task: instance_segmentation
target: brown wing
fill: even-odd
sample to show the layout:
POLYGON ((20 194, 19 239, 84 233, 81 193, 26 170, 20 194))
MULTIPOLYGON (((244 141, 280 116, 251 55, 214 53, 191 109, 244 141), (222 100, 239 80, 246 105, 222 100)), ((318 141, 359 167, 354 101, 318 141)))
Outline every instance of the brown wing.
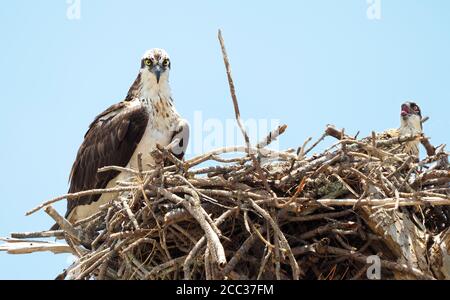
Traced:
MULTIPOLYGON (((109 181, 118 175, 119 172, 113 171, 98 173, 98 169, 107 166, 118 166, 125 167, 131 158, 145 131, 149 118, 147 111, 141 104, 133 107, 127 107, 127 102, 122 102, 112 106, 97 117, 91 125, 78 152, 70 174, 70 184, 69 193, 75 193, 81 191, 92 189, 100 189, 105 188, 109 181)), ((97 201, 101 195, 92 195, 73 200, 68 201, 66 218, 76 206, 88 204, 97 201)))

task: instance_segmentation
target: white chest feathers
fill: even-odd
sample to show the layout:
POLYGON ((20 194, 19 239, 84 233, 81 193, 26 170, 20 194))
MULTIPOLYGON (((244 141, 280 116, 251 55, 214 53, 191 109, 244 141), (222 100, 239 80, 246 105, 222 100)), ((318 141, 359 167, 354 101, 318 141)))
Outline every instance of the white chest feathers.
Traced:
POLYGON ((401 121, 401 126, 399 130, 401 136, 412 135, 416 135, 422 133, 421 119, 420 116, 414 115, 407 118, 402 118, 401 121))
MULTIPOLYGON (((420 116, 414 115, 407 118, 401 118, 401 126, 399 130, 400 136, 414 136, 418 135, 422 133, 422 129, 421 120, 420 116)), ((406 143, 403 148, 403 152, 411 155, 415 155, 415 156, 419 155, 419 138, 414 140, 406 143)))
POLYGON ((166 146, 170 144, 171 141, 178 124, 181 119, 179 115, 176 111, 170 99, 159 95, 150 99, 135 100, 146 107, 149 115, 149 120, 145 129, 145 131, 133 154, 127 167, 134 169, 138 169, 138 154, 142 153, 142 165, 144 170, 149 170, 154 163, 154 160, 151 154, 156 148, 157 143, 162 146, 166 146))

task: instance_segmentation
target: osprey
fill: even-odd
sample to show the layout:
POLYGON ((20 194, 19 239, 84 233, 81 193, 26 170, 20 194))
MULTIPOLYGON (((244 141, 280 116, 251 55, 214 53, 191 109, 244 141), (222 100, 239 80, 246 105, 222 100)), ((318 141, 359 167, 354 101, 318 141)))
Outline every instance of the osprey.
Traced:
MULTIPOLYGON (((136 169, 138 165, 138 154, 142 153, 142 166, 145 171, 150 169, 154 162, 151 152, 156 149, 157 144, 164 146, 172 145, 171 151, 179 158, 183 157, 188 143, 189 135, 189 127, 187 122, 180 117, 174 106, 169 83, 169 73, 171 66, 171 60, 164 49, 153 49, 146 52, 142 58, 140 70, 124 101, 113 105, 97 116, 90 126, 79 149, 70 174, 70 183, 69 194, 92 189, 101 189, 114 187, 118 181, 124 181, 128 179, 128 175, 124 172, 112 171, 98 173, 99 169, 106 166, 118 166, 136 169)), ((115 198, 118 194, 103 194, 101 195, 91 195, 68 201, 67 206, 66 219, 72 223, 88 217, 97 212, 100 206, 115 198)), ((58 229, 57 223, 52 229, 58 229)))
MULTIPOLYGON (((423 127, 422 126, 422 116, 421 111, 419 107, 416 103, 412 102, 407 102, 401 105, 401 126, 399 130, 400 136, 410 136, 422 134, 423 127)), ((414 155, 418 157, 419 151, 419 147, 418 149, 419 141, 417 140, 406 143, 406 144, 403 150, 405 153, 414 155)))
MULTIPOLYGON (((401 105, 400 122, 401 123, 400 128, 396 129, 390 129, 376 136, 376 140, 387 140, 396 137, 413 136, 422 134, 422 118, 421 111, 419 107, 416 103, 412 102, 406 102, 401 105)), ((390 152, 397 153, 405 153, 411 155, 418 156, 419 152, 419 140, 414 140, 405 143, 399 146, 395 144, 388 149, 382 149, 390 152)), ((366 138, 367 140, 371 138, 366 138)))

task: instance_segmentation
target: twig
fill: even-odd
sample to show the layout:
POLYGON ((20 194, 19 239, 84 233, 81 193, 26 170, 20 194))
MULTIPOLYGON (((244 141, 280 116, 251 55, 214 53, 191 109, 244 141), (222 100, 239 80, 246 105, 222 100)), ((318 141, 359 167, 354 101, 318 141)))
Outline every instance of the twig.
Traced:
POLYGON ((208 244, 212 251, 212 255, 215 260, 219 265, 223 267, 226 263, 226 258, 224 250, 219 238, 216 233, 211 226, 206 220, 205 217, 199 209, 198 207, 190 205, 187 201, 171 193, 164 189, 159 188, 158 191, 163 196, 177 204, 183 205, 185 209, 189 211, 191 214, 197 221, 204 231, 208 242, 208 244))
POLYGON ((10 254, 29 254, 37 252, 44 252, 49 251, 55 254, 64 253, 73 253, 72 249, 68 245, 64 244, 45 242, 38 242, 20 241, 22 242, 11 243, 7 243, 0 246, 0 251, 6 251, 10 254))
POLYGON ((219 30, 218 35, 222 51, 224 62, 226 69, 229 85, 235 113, 235 117, 242 134, 244 136, 244 140, 247 148, 248 153, 251 158, 260 178, 262 181, 264 186, 268 192, 272 192, 267 182, 267 179, 263 172, 259 163, 254 154, 250 151, 251 147, 250 141, 249 137, 241 120, 240 114, 239 107, 236 95, 235 88, 231 73, 231 68, 222 35, 221 30, 219 30))
POLYGON ((50 218, 51 216, 64 232, 68 234, 77 241, 82 243, 86 242, 82 232, 76 229, 64 218, 58 214, 56 210, 54 210, 51 206, 47 206, 44 210, 50 216, 50 218))
POLYGON ((64 237, 64 230, 57 230, 53 231, 33 232, 13 233, 11 233, 11 237, 14 238, 20 239, 37 238, 57 237, 60 238, 64 237))
MULTIPOLYGON (((203 236, 195 245, 190 252, 186 257, 186 259, 183 265, 184 274, 184 278, 185 280, 189 280, 191 278, 191 274, 190 267, 192 264, 193 259, 195 258, 199 251, 204 245, 206 241, 206 236, 203 236)), ((237 211, 238 211, 238 207, 233 209, 229 210, 224 213, 218 218, 216 219, 214 223, 216 226, 220 226, 225 220, 237 211)))
POLYGON ((76 193, 66 194, 52 199, 45 202, 34 208, 26 213, 26 217, 49 205, 64 199, 70 200, 75 199, 86 196, 92 195, 96 195, 108 193, 112 193, 128 191, 132 191, 137 187, 131 186, 129 187, 120 187, 105 189, 95 189, 76 193))
POLYGON ((132 222, 136 230, 140 230, 140 227, 137 221, 135 216, 131 210, 129 205, 128 204, 127 199, 123 197, 121 197, 121 202, 128 216, 132 222))
POLYGON ((252 200, 248 199, 249 202, 252 207, 268 221, 273 229, 280 240, 281 246, 284 248, 288 255, 293 273, 293 276, 294 280, 298 280, 300 275, 300 269, 298 264, 293 254, 292 253, 291 248, 283 233, 281 231, 279 227, 272 218, 268 212, 263 209, 252 200))
POLYGON ((269 145, 274 141, 282 134, 284 133, 287 128, 287 125, 280 125, 280 126, 268 134, 268 136, 263 140, 256 145, 257 150, 258 149, 263 148, 269 145))

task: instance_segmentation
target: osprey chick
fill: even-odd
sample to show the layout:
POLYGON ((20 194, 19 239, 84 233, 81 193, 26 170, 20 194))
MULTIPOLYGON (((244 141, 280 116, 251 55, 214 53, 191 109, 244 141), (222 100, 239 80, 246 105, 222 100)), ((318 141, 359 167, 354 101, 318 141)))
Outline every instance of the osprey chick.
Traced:
MULTIPOLYGON (((99 169, 106 166, 118 166, 137 169, 137 155, 142 152, 142 164, 144 171, 149 170, 154 163, 151 152, 156 149, 157 144, 163 146, 174 145, 171 150, 177 157, 182 158, 187 147, 189 136, 189 127, 187 122, 180 117, 174 106, 169 83, 169 72, 171 68, 171 62, 167 53, 162 49, 153 49, 146 52, 142 58, 140 70, 124 101, 113 105, 97 116, 90 126, 79 149, 70 174, 70 183, 69 194, 92 189, 101 189, 114 187, 118 181, 125 181, 130 178, 125 172, 111 171, 98 173, 99 169)), ((68 200, 66 218, 72 223, 88 217, 97 212, 100 206, 115 198, 118 194, 88 195, 77 199, 68 200)), ((51 229, 57 229, 57 224, 51 229)))
MULTIPOLYGON (((423 127, 422 126, 422 116, 421 111, 419 107, 416 103, 412 102, 407 102, 401 105, 401 125, 399 131, 400 136, 411 136, 418 135, 422 134, 423 127)), ((419 141, 417 140, 406 143, 406 144, 403 150, 405 153, 414 155, 418 157, 419 151, 419 141)))
MULTIPOLYGON (((421 111, 419 107, 416 103, 412 102, 406 102, 401 105, 400 122, 401 123, 400 128, 396 129, 390 129, 382 133, 376 135, 376 140, 386 140, 397 137, 413 136, 422 134, 422 118, 421 111)), ((404 143, 399 146, 395 144, 388 149, 381 149, 396 153, 405 153, 410 155, 419 156, 419 140, 415 140, 404 143)))

